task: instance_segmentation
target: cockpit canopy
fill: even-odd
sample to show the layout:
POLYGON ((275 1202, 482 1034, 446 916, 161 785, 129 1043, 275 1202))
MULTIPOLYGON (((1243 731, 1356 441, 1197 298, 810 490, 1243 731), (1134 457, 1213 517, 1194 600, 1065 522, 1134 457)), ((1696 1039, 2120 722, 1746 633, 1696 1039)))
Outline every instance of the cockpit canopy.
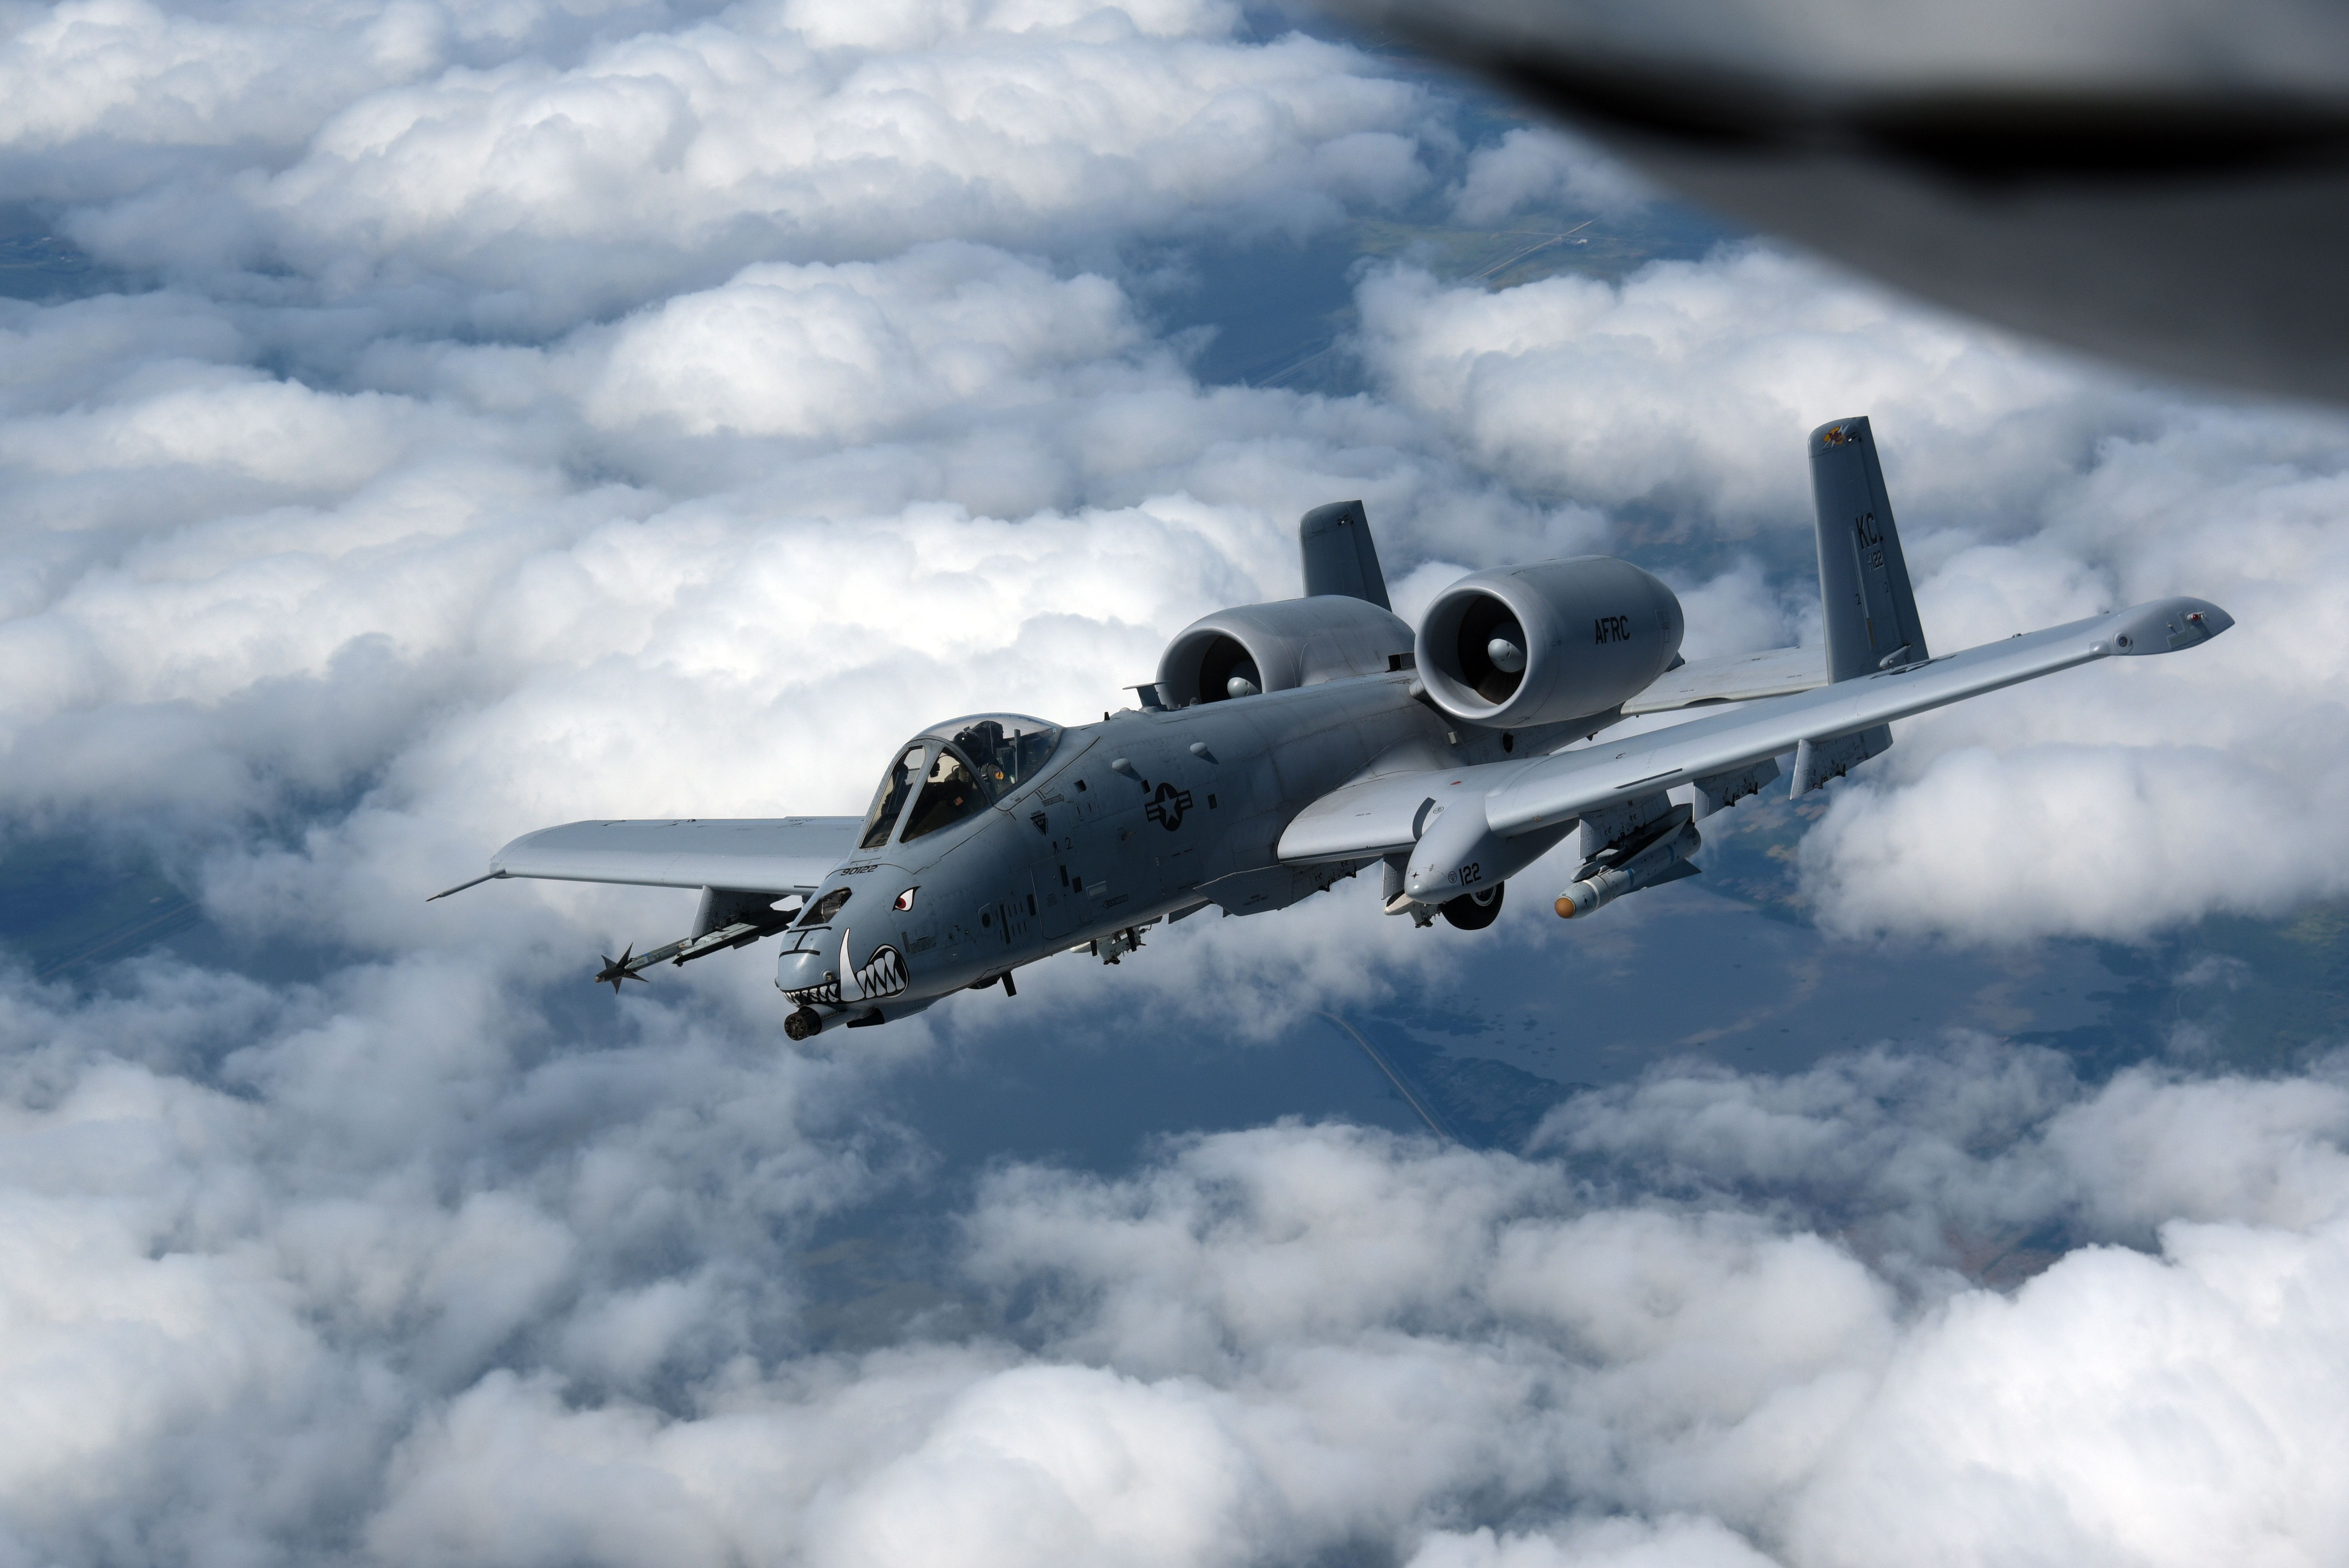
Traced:
POLYGON ((875 851, 892 842, 908 842, 951 826, 1005 797, 1034 776, 1057 748, 1061 728, 1030 717, 1010 714, 968 716, 932 727, 900 749, 875 792, 860 840, 861 849, 875 851))

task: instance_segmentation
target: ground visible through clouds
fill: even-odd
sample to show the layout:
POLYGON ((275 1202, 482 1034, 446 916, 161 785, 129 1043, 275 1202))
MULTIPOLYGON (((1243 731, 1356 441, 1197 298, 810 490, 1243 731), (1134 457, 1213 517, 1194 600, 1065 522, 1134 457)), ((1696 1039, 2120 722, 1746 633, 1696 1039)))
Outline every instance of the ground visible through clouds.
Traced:
POLYGON ((2340 1561, 2349 1368, 2349 722, 2348 423, 2131 379, 1934 316, 1682 209, 1458 81, 1303 14, 1205 4, 317 8, 78 0, 0 14, 0 1563, 1276 1563, 1464 1565, 2340 1561), (2175 591, 2208 593, 2240 623, 2206 650, 2076 672, 1910 723, 1860 779, 1715 820, 1701 878, 1561 923, 1554 862, 1522 875, 1491 932, 1413 931, 1354 882, 1270 919, 1185 921, 1113 969, 1066 956, 891 1029, 787 1047, 767 951, 724 955, 616 997, 585 983, 596 954, 675 936, 689 894, 506 884, 424 904, 516 832, 584 816, 854 811, 905 732, 988 707, 1088 717, 1206 609, 1295 592, 1298 513, 1362 496, 1405 614, 1473 566, 1606 550, 1661 571, 1689 603, 1692 655, 1816 639, 1805 431, 1862 410, 1875 418, 1930 634, 1951 648, 2175 591))

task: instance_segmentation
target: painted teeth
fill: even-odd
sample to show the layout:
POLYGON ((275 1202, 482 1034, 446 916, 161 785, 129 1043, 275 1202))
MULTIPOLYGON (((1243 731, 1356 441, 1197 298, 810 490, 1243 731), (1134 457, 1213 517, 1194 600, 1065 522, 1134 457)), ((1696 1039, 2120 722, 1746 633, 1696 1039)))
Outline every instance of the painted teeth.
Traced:
POLYGON ((866 965, 855 973, 860 992, 866 997, 895 995, 904 990, 907 983, 901 959, 894 947, 885 945, 876 951, 866 965))
MULTIPOLYGON (((892 996, 906 989, 907 980, 902 959, 894 947, 885 945, 875 951, 866 965, 853 973, 860 1000, 892 996)), ((786 992, 787 999, 797 1005, 840 1005, 843 1000, 842 985, 835 977, 820 985, 786 992)))

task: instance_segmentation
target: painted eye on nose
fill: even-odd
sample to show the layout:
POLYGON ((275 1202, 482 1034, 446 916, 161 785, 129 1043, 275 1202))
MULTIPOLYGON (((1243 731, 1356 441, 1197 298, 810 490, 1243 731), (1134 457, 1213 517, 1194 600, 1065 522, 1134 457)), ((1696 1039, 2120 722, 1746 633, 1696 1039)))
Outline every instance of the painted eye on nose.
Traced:
POLYGON ((893 909, 899 912, 909 911, 914 905, 917 887, 909 887, 897 895, 893 904, 893 909))

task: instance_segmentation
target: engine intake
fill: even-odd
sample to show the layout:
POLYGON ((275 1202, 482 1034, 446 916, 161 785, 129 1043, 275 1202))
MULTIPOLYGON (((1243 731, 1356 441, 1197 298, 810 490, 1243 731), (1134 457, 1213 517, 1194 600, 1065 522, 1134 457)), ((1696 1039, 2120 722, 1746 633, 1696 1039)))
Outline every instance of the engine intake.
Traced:
POLYGON ((1415 659, 1430 696, 1446 714, 1471 724, 1501 728, 1522 727, 1600 714, 1634 696, 1671 666, 1684 633, 1684 618, 1676 595, 1655 576, 1630 563, 1604 557, 1583 557, 1486 571, 1464 578, 1439 593, 1423 618, 1416 638, 1415 659))
POLYGON ((1225 609, 1194 623, 1169 644, 1157 672, 1158 696, 1170 708, 1226 700, 1398 668, 1413 645, 1410 626, 1388 611, 1352 596, 1323 595, 1225 609))

